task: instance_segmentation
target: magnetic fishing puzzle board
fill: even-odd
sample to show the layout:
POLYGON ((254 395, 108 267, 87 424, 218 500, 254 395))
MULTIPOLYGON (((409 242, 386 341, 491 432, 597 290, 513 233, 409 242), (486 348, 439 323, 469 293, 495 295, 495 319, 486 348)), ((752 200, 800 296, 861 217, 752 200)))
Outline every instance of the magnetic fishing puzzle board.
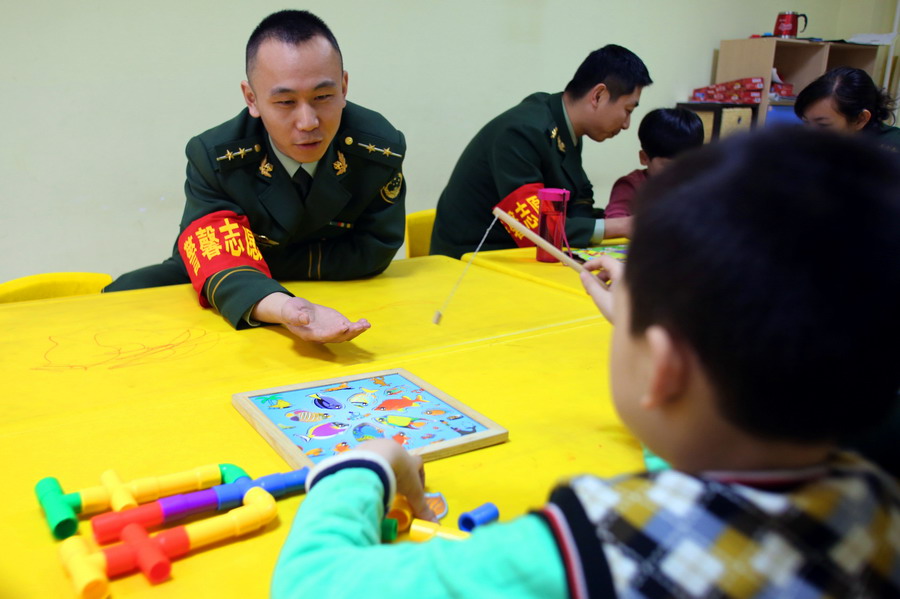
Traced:
POLYGON ((625 262, 627 257, 628 244, 620 244, 618 245, 613 245, 583 248, 563 248, 563 251, 570 250, 575 257, 585 262, 602 255, 607 255, 620 261, 625 262))
POLYGON ((234 394, 232 404, 282 457, 294 468, 309 466, 373 438, 391 438, 428 461, 503 442, 509 437, 507 430, 404 369, 389 370, 234 394))

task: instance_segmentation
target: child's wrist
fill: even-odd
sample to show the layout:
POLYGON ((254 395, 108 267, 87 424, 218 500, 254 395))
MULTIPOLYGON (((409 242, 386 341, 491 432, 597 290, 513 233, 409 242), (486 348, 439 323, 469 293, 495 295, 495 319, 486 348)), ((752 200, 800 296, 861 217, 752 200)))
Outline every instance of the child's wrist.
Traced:
POLYGON ((332 474, 351 468, 362 468, 369 469, 378 476, 381 481, 384 493, 383 501, 384 513, 388 511, 393 502, 396 491, 396 478, 390 463, 382 456, 377 453, 364 450, 352 450, 352 451, 325 459, 314 467, 307 478, 306 487, 308 493, 321 480, 332 474))

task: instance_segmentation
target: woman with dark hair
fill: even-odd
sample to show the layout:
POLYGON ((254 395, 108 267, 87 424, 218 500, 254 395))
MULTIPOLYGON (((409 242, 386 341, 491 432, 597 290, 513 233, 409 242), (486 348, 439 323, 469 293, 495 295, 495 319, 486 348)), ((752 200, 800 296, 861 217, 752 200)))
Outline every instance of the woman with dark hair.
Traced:
POLYGON ((900 152, 900 128, 886 124, 895 121, 893 111, 897 102, 883 89, 878 88, 867 72, 861 69, 849 67, 837 67, 825 73, 801 91, 794 106, 795 114, 809 125, 849 132, 863 131, 875 135, 879 145, 895 152, 900 152))

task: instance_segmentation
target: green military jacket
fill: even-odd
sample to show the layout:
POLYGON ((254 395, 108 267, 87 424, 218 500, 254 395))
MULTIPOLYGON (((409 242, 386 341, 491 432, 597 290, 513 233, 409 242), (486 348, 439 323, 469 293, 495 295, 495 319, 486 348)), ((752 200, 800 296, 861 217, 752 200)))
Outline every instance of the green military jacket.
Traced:
MULTIPOLYGON (((594 231, 593 188, 582 166, 581 145, 576 146, 570 135, 563 110, 562 93, 549 94, 540 92, 530 95, 519 104, 493 119, 478 132, 461 155, 439 200, 431 242, 431 253, 458 257, 475 249, 494 217, 491 212, 495 205, 523 185, 539 183, 548 188, 563 188, 570 191, 566 231, 569 242, 574 246, 587 246, 594 231)), ((502 226, 495 224, 481 249, 487 250, 517 247, 515 242, 502 226)))
MULTIPOLYGON (((379 114, 349 102, 343 110, 339 131, 320 162, 308 193, 304 198, 274 153, 262 121, 244 109, 238 116, 189 140, 186 150, 188 161, 185 189, 186 203, 180 227, 183 236, 198 219, 220 211, 246 217, 256 246, 271 273, 271 277, 253 267, 234 267, 218 271, 204 280, 202 297, 236 327, 246 326, 242 317, 257 301, 274 292, 288 292, 277 280, 346 280, 376 275, 385 269, 403 242, 405 219, 405 185, 401 168, 406 149, 404 136, 379 114)), ((172 257, 158 267, 150 267, 127 274, 107 288, 108 291, 189 281, 184 258, 177 241, 172 257), (172 270, 177 268, 183 280, 173 280, 172 270)), ((194 258, 203 259, 200 250, 194 258)))

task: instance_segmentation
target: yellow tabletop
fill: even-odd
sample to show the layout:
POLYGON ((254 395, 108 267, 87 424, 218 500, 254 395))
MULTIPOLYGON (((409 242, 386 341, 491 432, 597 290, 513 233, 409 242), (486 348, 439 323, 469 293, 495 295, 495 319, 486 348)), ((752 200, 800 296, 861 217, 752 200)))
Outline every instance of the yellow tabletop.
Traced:
MULTIPOLYGON (((475 255, 473 264, 514 276, 541 283, 541 284, 582 296, 586 296, 577 272, 559 262, 548 263, 536 261, 536 247, 481 251, 475 255)), ((629 242, 624 238, 616 238, 604 241, 600 246, 621 245, 629 242)), ((469 252, 459 259, 466 264, 472 259, 473 253, 469 252)))
MULTIPOLYGON (((607 387, 606 351, 610 329, 591 306, 557 290, 481 268, 471 267, 438 327, 430 321, 465 265, 440 256, 396 261, 385 274, 368 281, 288 285, 294 292, 372 321, 374 327, 352 343, 324 346, 305 345, 273 327, 234 332, 217 314, 199 307, 188 286, 0 305, 6 397, 0 408, 0 454, 4 455, 5 494, 0 513, 4 534, 4 559, 0 559, 2 597, 69 597, 73 594, 32 490, 41 477, 56 476, 67 493, 98 484, 101 471, 115 469, 124 481, 187 470, 204 464, 235 463, 255 477, 290 469, 229 403, 233 393, 351 374, 403 367, 509 429, 508 443, 428 463, 428 488, 443 492, 450 505, 450 518, 490 500, 499 506, 504 520, 542 504, 555 480, 584 470, 608 475, 641 467, 639 446, 613 413, 607 387)), ((275 560, 301 497, 279 500, 279 518, 262 531, 237 542, 217 545, 173 562, 171 581, 153 587, 138 573, 111 582, 114 597, 265 597, 275 560)))

